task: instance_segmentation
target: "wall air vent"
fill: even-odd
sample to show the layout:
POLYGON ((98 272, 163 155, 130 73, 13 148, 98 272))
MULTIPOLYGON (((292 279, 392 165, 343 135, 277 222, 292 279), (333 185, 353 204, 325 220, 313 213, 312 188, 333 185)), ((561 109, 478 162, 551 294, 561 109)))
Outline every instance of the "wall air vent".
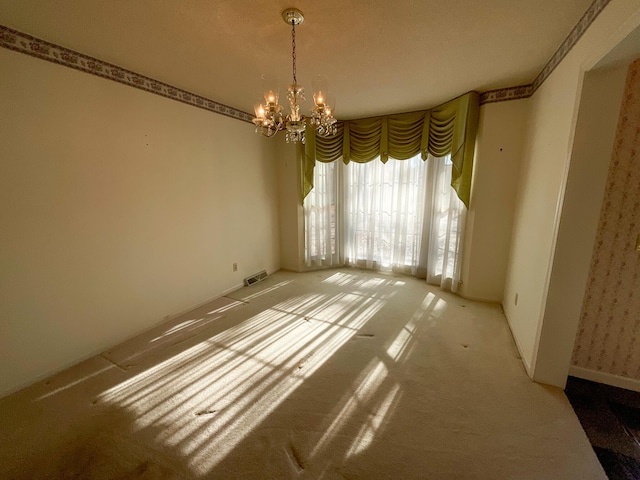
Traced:
POLYGON ((264 270, 261 271, 255 274, 244 279, 244 284, 245 286, 249 286, 259 282, 267 278, 267 272, 264 270))

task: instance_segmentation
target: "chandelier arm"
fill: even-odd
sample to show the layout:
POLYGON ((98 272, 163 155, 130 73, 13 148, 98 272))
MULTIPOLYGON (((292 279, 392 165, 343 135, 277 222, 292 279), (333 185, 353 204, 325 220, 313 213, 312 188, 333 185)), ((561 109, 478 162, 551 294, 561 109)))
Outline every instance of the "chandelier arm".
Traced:
POLYGON ((269 138, 275 136, 278 132, 280 130, 276 129, 270 129, 263 128, 260 132, 262 136, 269 138))

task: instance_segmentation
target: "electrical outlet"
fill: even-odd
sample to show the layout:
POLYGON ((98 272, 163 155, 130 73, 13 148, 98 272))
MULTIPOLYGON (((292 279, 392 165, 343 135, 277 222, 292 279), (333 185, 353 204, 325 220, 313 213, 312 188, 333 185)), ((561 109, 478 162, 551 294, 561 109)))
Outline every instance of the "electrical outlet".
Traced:
POLYGON ((237 263, 233 263, 233 271, 236 272, 238 268, 238 267, 237 263))

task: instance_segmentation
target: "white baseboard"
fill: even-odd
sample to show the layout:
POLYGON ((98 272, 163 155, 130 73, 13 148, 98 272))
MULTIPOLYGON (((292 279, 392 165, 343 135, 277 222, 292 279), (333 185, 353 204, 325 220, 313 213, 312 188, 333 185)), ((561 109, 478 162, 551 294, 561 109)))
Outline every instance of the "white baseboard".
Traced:
POLYGON ((621 376, 605 372, 592 370, 576 366, 571 366, 569 369, 569 375, 579 378, 618 387, 633 391, 640 392, 640 380, 621 376))

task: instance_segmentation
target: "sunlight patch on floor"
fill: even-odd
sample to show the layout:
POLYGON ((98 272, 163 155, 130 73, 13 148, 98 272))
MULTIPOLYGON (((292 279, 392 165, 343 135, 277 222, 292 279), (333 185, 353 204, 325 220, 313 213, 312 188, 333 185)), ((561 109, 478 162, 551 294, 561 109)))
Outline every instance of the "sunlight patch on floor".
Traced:
POLYGON ((341 272, 337 272, 322 281, 322 283, 332 284, 343 287, 358 288, 369 290, 370 294, 385 286, 400 286, 405 285, 405 281, 398 280, 390 276, 388 277, 383 276, 375 277, 371 277, 341 272))
POLYGON ((395 339, 391 343, 387 349, 387 353, 393 360, 397 361, 403 356, 407 356, 409 352, 408 347, 416 331, 419 320, 420 321, 424 318, 425 314, 433 308, 434 304, 437 306, 440 300, 435 297, 435 295, 429 292, 425 297, 421 304, 409 320, 400 331, 395 339))
POLYGON ((337 407, 328 417, 333 419, 326 429, 323 435, 311 452, 311 457, 321 454, 323 450, 327 447, 338 433, 346 426, 358 409, 364 408, 367 400, 375 394, 378 388, 386 378, 387 374, 387 369, 383 362, 377 360, 373 360, 360 376, 359 380, 355 382, 355 389, 347 391, 343 396, 337 407))
MULTIPOLYGON (((101 401, 128 409, 136 418, 136 428, 161 427, 157 440, 176 449, 200 472, 209 470, 222 460, 233 448, 375 315, 384 305, 384 300, 346 293, 333 295, 308 294, 286 300, 152 367, 102 394, 101 401)), ((357 393, 358 401, 363 401, 378 380, 381 363, 364 381, 357 393)))
POLYGON ((357 436, 348 451, 346 457, 358 454, 370 446, 386 420, 393 414, 393 407, 399 402, 400 385, 394 384, 380 403, 375 409, 375 413, 371 414, 367 420, 362 426, 357 436))

